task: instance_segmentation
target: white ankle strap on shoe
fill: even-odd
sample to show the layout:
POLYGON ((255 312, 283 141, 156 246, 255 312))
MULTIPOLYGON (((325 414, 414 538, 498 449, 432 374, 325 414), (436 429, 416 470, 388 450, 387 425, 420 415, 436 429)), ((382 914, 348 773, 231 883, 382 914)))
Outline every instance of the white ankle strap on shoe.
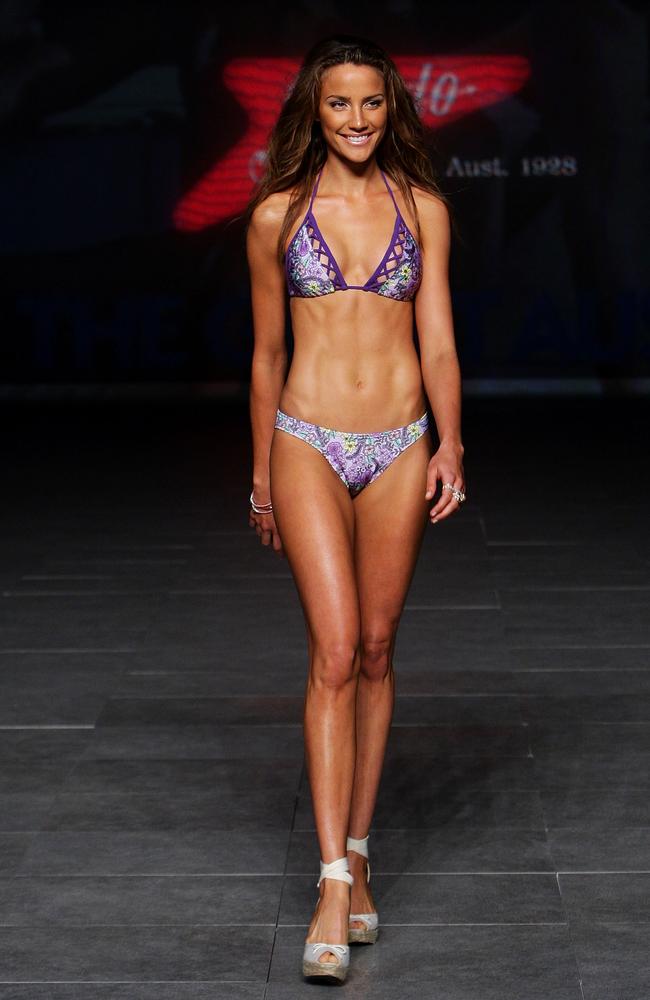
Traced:
POLYGON ((354 880, 349 870, 349 863, 346 856, 329 863, 324 863, 321 859, 320 864, 320 877, 316 885, 319 886, 321 881, 325 878, 329 878, 342 881, 352 886, 354 880))
POLYGON ((360 839, 356 839, 348 836, 347 839, 346 849, 355 851, 363 856, 367 859, 368 857, 368 842, 369 834, 364 838, 360 839))
POLYGON ((370 877, 370 865, 368 859, 368 842, 369 834, 364 838, 359 840, 348 836, 346 847, 347 851, 352 850, 366 858, 367 862, 367 880, 369 883, 370 877))

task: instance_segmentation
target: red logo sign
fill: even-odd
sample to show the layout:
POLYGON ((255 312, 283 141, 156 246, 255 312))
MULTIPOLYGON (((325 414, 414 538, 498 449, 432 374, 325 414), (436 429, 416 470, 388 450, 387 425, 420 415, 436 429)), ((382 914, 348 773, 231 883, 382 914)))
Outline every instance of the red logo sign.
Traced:
MULTIPOLYGON (((285 58, 237 58, 224 67, 224 81, 248 114, 247 129, 237 142, 180 201, 174 213, 175 228, 186 231, 195 231, 217 223, 243 210, 263 169, 267 139, 291 84, 300 66, 299 60, 285 58)), ((422 120, 428 128, 438 128, 481 108, 498 102, 518 91, 530 76, 529 60, 516 56, 484 55, 438 57, 414 56, 396 57, 395 62, 416 100, 422 120)))

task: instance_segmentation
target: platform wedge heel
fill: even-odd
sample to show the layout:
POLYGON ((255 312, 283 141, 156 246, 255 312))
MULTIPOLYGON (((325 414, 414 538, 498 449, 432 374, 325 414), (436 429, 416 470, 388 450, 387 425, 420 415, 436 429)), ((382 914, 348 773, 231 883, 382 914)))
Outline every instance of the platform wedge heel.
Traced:
MULTIPOLYGON (((310 979, 316 978, 344 982, 348 973, 350 958, 349 944, 341 944, 322 942, 305 942, 302 963, 303 976, 310 979), (320 962, 320 957, 327 952, 337 956, 337 961, 320 962)), ((316 886, 325 878, 329 878, 345 882, 349 885, 353 885, 353 878, 349 870, 349 864, 346 856, 329 863, 320 862, 320 876, 316 886)))
MULTIPOLYGON (((379 928, 378 912, 359 914, 350 914, 349 923, 348 943, 365 944, 373 944, 377 941, 379 928), (362 928, 350 926, 354 922, 360 922, 366 925, 362 928)), ((368 836, 362 839, 348 837, 346 847, 348 851, 352 850, 368 859, 368 836)), ((370 881, 370 866, 368 862, 367 871, 367 881, 370 881)))

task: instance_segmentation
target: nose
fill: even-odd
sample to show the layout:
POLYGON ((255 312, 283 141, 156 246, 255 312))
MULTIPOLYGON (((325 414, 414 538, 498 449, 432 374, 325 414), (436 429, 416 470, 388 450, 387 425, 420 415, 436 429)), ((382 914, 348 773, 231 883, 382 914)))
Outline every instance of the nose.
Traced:
POLYGON ((350 121, 349 122, 349 127, 355 131, 365 131, 367 128, 367 124, 365 120, 362 107, 358 106, 357 108, 352 108, 350 121))

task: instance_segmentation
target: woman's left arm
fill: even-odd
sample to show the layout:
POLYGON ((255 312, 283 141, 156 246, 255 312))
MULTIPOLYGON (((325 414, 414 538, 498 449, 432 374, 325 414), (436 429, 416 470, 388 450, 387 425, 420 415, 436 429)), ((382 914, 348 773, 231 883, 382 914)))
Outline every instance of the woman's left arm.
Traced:
MULTIPOLYGON (((433 195, 419 191, 414 191, 420 222, 420 244, 422 255, 422 280, 415 299, 415 318, 419 344, 423 381, 438 431, 439 447, 430 460, 428 469, 426 499, 433 499, 439 482, 450 484, 463 495, 465 488, 463 464, 464 449, 461 438, 461 376, 454 335, 449 282, 450 224, 448 211, 444 203, 433 195)), ((455 499, 451 490, 447 487, 429 512, 432 522, 443 519, 459 508, 461 500, 455 499)))

